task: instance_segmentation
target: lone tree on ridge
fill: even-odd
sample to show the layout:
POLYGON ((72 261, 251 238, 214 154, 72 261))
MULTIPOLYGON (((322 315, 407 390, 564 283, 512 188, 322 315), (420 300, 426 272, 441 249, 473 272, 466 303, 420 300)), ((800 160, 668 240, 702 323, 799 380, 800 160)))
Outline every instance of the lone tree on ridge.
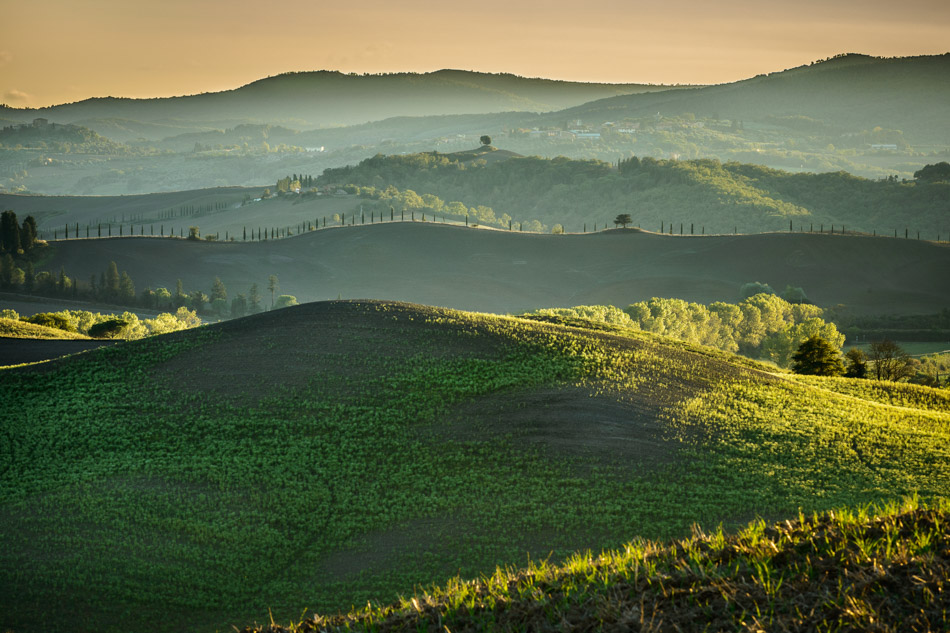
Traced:
POLYGON ((620 225, 624 228, 626 228, 626 225, 632 223, 632 218, 630 214, 620 214, 616 216, 614 222, 615 226, 620 225))
POLYGON ((485 146, 490 146, 492 141, 490 136, 488 135, 481 135, 480 140, 481 144, 485 146))

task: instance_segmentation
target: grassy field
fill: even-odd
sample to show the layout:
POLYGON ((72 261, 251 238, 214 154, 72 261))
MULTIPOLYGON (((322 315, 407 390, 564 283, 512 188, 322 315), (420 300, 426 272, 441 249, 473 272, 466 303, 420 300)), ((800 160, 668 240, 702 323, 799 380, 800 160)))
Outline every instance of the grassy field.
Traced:
MULTIPOLYGON (((899 341, 898 343, 902 349, 910 355, 919 357, 924 355, 935 354, 950 352, 950 341, 942 342, 933 342, 899 341)), ((850 345, 846 346, 845 351, 853 346, 867 353, 870 349, 871 342, 850 345)))
POLYGON ((68 622, 74 631, 211 631, 268 620, 299 620, 304 609, 327 614, 372 602, 387 603, 445 578, 491 576, 496 566, 565 560, 578 550, 622 547, 632 539, 684 538, 696 522, 708 530, 741 526, 757 516, 770 520, 918 494, 927 500, 950 492, 950 402, 944 390, 843 380, 803 379, 764 371, 751 361, 645 334, 634 335, 394 303, 332 302, 301 306, 91 352, 80 357, 2 373, 0 504, 0 628, 39 632, 68 622))
POLYGON ((946 630, 948 601, 945 590, 950 567, 946 549, 950 541, 950 506, 944 501, 929 506, 914 497, 901 502, 797 517, 772 526, 759 519, 735 534, 697 529, 688 538, 664 543, 639 540, 598 555, 582 551, 559 565, 541 561, 519 569, 498 569, 477 579, 456 579, 385 606, 370 607, 335 616, 313 615, 293 624, 245 627, 240 633, 309 633, 319 631, 501 631, 592 630, 657 631, 671 630, 920 631, 946 630))

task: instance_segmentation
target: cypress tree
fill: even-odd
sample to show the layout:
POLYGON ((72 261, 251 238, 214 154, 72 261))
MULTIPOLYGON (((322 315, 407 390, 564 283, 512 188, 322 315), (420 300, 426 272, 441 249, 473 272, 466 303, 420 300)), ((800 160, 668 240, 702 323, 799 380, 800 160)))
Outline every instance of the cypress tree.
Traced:
POLYGON ((16 254, 20 248, 21 243, 20 234, 20 228, 14 211, 10 210, 5 210, 0 216, 0 251, 9 253, 16 254))
POLYGON ((29 252, 34 248, 38 233, 36 222, 33 216, 28 216, 24 219, 20 235, 20 246, 25 252, 29 252))
POLYGON ((24 278, 24 290, 28 293, 32 293, 35 285, 35 272, 33 264, 31 261, 27 261, 25 273, 24 278))
POLYGON ((108 299, 114 300, 119 296, 120 286, 120 277, 116 262, 111 261, 108 266, 106 273, 106 278, 104 290, 108 299))
POLYGON ((227 296, 227 292, 225 286, 219 277, 215 277, 213 282, 212 287, 210 298, 211 302, 212 302, 218 299, 226 300, 227 296))

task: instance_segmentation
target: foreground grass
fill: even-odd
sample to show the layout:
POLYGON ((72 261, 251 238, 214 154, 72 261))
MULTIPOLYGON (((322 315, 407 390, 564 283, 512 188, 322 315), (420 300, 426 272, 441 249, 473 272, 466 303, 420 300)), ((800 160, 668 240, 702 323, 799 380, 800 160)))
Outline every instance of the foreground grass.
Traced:
MULTIPOLYGON (((0 455, 0 627, 21 631, 51 630, 67 619, 76 631, 207 631, 264 619, 269 609, 279 621, 289 621, 307 607, 326 614, 358 604, 389 602, 397 595, 451 576, 476 577, 496 567, 539 559, 564 560, 577 550, 616 548, 635 536, 651 539, 683 538, 694 525, 741 525, 758 515, 771 519, 898 498, 917 492, 926 498, 950 495, 950 408, 937 390, 923 391, 895 407, 876 389, 842 387, 840 382, 802 381, 762 373, 753 363, 649 335, 591 331, 559 325, 394 304, 344 302, 306 306, 97 351, 37 373, 8 373, 0 381, 0 455), (531 421, 541 429, 559 415, 555 396, 573 390, 623 409, 651 430, 643 444, 663 447, 663 458, 651 460, 637 450, 587 453, 530 441, 524 429, 493 409, 531 403, 531 421)), ((904 387, 884 385, 883 393, 904 394, 904 387)), ((594 433, 596 419, 587 421, 580 434, 594 433)))
POLYGON ((385 606, 370 607, 335 616, 314 615, 295 624, 246 627, 241 633, 309 633, 317 631, 417 631, 462 633, 472 631, 671 631, 939 631, 950 627, 950 580, 950 505, 942 499, 929 504, 912 497, 897 503, 832 511, 770 525, 760 520, 731 535, 720 529, 708 534, 696 527, 689 538, 664 543, 637 540, 594 557, 590 552, 577 554, 561 564, 536 563, 522 569, 503 569, 470 581, 458 578, 385 606))

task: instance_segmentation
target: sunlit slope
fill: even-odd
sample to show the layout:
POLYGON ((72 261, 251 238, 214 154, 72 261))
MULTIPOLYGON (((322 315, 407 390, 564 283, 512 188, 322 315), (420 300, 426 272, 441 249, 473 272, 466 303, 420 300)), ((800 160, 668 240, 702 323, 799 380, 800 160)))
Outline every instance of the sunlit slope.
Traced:
POLYGON ((285 623, 307 607, 326 613, 371 600, 387 602, 421 584, 491 572, 496 564, 523 564, 526 555, 557 560, 574 550, 617 546, 635 537, 658 538, 687 535, 691 524, 743 523, 756 515, 776 517, 910 494, 941 495, 950 491, 950 411, 942 391, 923 390, 900 406, 883 403, 879 388, 804 383, 763 372, 750 361, 653 337, 382 302, 334 302, 310 304, 94 352, 47 367, 45 373, 7 372, 0 381, 3 469, 0 473, 0 627, 23 631, 47 630, 66 620, 74 631, 217 630, 265 619, 268 607, 285 623))
POLYGON ((71 332, 61 329, 27 322, 9 318, 0 317, 0 338, 21 339, 81 340, 88 340, 87 336, 75 332, 71 332))
POLYGON ((180 278, 187 293, 198 289, 207 294, 216 275, 226 284, 231 297, 256 283, 262 292, 271 273, 279 277, 281 291, 305 301, 345 298, 389 299, 501 313, 589 304, 625 305, 654 297, 674 297, 696 302, 739 301, 741 285, 759 280, 780 291, 787 285, 803 288, 809 299, 822 306, 844 305, 858 313, 934 313, 950 306, 950 247, 914 240, 833 235, 775 234, 707 237, 663 236, 630 229, 583 235, 551 235, 475 229, 431 223, 388 223, 317 231, 288 239, 259 243, 214 243, 140 238, 59 242, 44 267, 84 281, 106 269, 111 260, 131 275, 139 292, 146 286, 173 289, 180 278))
POLYGON ((316 614, 288 625, 249 626, 240 633, 297 633, 349 631, 390 632, 412 630, 487 631, 600 630, 647 631, 665 630, 900 631, 926 632, 944 630, 948 626, 946 585, 950 567, 950 508, 945 501, 928 504, 912 498, 898 503, 795 517, 773 525, 758 520, 737 533, 697 530, 690 538, 664 543, 636 540, 619 549, 596 554, 580 552, 561 565, 542 562, 519 568, 500 569, 476 579, 456 578, 388 605, 359 607, 344 615, 316 614))

